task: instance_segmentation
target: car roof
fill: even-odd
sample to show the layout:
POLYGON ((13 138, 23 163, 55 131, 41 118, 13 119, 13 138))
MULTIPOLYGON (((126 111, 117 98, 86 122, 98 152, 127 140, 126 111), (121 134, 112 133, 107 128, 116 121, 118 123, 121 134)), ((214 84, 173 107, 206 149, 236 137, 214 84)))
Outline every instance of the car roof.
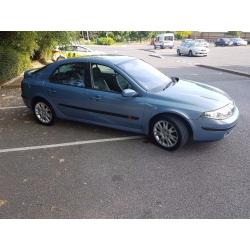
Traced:
POLYGON ((187 41, 183 43, 186 44, 190 44, 194 47, 204 47, 203 43, 198 41, 187 41))
POLYGON ((174 36, 174 33, 160 33, 162 34, 158 34, 157 37, 160 36, 174 36))
POLYGON ((93 56, 88 56, 72 58, 59 61, 58 61, 52 64, 56 65, 55 64, 59 65, 67 63, 84 62, 98 63, 100 64, 104 63, 108 65, 116 65, 132 60, 136 60, 137 58, 132 57, 128 56, 118 55, 95 55, 93 56))

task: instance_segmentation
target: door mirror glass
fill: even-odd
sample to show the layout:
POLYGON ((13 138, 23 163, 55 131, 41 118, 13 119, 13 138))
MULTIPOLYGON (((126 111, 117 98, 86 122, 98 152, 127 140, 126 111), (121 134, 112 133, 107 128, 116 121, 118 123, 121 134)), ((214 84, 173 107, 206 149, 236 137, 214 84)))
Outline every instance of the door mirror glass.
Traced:
POLYGON ((124 89, 122 92, 122 96, 127 97, 134 97, 138 95, 138 93, 132 89, 124 89))

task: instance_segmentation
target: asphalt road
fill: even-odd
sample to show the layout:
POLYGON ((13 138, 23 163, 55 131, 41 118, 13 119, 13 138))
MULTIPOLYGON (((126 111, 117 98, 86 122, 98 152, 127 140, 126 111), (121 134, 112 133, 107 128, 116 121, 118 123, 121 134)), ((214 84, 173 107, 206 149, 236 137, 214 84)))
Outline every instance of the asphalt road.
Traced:
MULTIPOLYGON (((103 46, 92 46, 94 49, 103 50, 106 52, 115 54, 117 53, 129 55, 138 57, 147 60, 147 56, 156 57, 162 57, 169 66, 176 66, 180 65, 187 66, 193 66, 197 64, 203 64, 213 66, 221 67, 244 72, 250 74, 250 46, 245 46, 215 47, 210 43, 210 51, 208 57, 198 57, 178 56, 176 52, 176 48, 179 43, 177 43, 174 49, 154 49, 152 45, 145 45, 143 46, 139 45, 135 45, 119 47, 113 47, 103 48, 103 46)), ((152 59, 155 66, 158 66, 159 61, 152 59)))
MULTIPOLYGON (((219 142, 207 143, 190 143, 183 148, 176 152, 169 153, 151 143, 145 138, 130 140, 103 142, 98 142, 82 145, 0 153, 0 218, 250 218, 250 212, 250 139, 249 125, 250 121, 249 109, 250 91, 250 79, 248 78, 197 67, 182 58, 183 62, 173 56, 159 58, 151 56, 147 46, 143 49, 135 47, 120 47, 116 53, 129 54, 142 58, 151 63, 167 74, 211 84, 228 92, 235 100, 241 112, 240 121, 230 136, 219 142)), ((30 111, 24 107, 7 109, 4 107, 18 107, 22 105, 19 88, 14 90, 1 90, 0 97, 0 150, 21 147, 56 144, 62 143, 134 136, 134 134, 96 126, 66 121, 58 121, 53 127, 44 127, 35 122, 30 111)), ((170 53, 167 49, 164 53, 170 53)))

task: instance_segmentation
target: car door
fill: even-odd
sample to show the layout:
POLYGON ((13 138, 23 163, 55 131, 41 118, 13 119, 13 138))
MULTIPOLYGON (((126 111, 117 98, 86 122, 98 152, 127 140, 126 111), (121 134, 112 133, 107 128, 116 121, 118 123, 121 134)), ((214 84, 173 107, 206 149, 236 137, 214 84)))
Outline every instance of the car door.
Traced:
POLYGON ((69 118, 75 118, 80 119, 91 120, 91 115, 85 110, 88 105, 88 99, 89 101, 88 93, 88 89, 91 85, 90 70, 90 63, 67 63, 61 65, 53 72, 49 78, 49 81, 46 85, 46 89, 50 100, 55 107, 65 116, 69 118))
POLYGON ((221 44, 221 39, 217 39, 215 43, 217 45, 215 46, 220 46, 221 44))
POLYGON ((190 44, 188 42, 184 44, 183 48, 183 52, 181 53, 185 54, 188 54, 189 50, 189 46, 190 44))
POLYGON ((184 42, 180 45, 179 49, 181 54, 184 54, 185 52, 185 43, 184 42))
POLYGON ((125 97, 121 94, 123 89, 132 88, 131 84, 125 77, 118 73, 113 69, 107 66, 99 64, 91 64, 92 84, 92 88, 89 92, 90 101, 89 104, 91 111, 96 114, 95 120, 101 123, 113 126, 119 128, 128 128, 140 130, 142 128, 142 124, 145 105, 143 101, 143 97, 138 96, 136 97, 125 97))

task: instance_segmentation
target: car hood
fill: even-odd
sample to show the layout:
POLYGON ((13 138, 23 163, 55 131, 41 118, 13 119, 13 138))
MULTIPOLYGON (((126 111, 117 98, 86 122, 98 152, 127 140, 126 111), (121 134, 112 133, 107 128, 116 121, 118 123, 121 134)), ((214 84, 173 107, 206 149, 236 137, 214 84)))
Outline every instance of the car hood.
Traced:
POLYGON ((222 107, 233 101, 228 94, 221 90, 212 86, 193 81, 185 80, 179 80, 178 82, 164 90, 158 92, 153 94, 156 98, 176 103, 181 106, 185 104, 191 106, 198 111, 204 112, 205 111, 214 110, 222 107))

